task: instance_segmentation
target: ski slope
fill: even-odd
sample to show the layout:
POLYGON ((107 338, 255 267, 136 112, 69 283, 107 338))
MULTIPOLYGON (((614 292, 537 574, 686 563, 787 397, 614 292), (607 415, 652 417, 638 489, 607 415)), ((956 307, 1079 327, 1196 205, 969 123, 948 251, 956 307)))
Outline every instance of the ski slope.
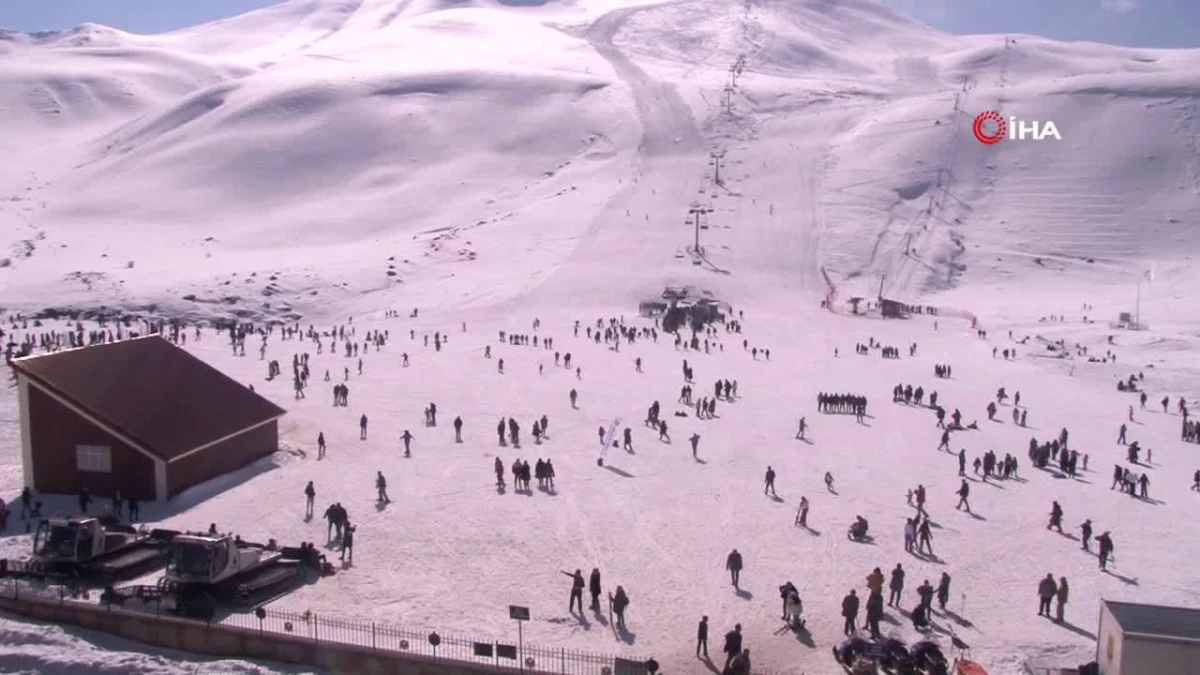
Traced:
MULTIPOLYGON (((290 409, 284 441, 308 454, 162 517, 165 524, 234 526, 246 537, 315 538, 319 525, 301 522, 303 483, 317 480, 318 501, 342 501, 362 527, 355 567, 278 601, 283 606, 504 638, 507 604, 529 604, 530 642, 655 656, 672 672, 705 672, 691 659, 694 624, 703 613, 713 618, 712 653, 735 622, 743 622, 756 666, 785 673, 830 672, 840 597, 874 568, 905 562, 911 588, 946 569, 954 576, 951 608, 976 626, 956 628, 992 672, 1014 672, 1026 657, 1086 661, 1100 596, 1194 605, 1188 478, 1199 467, 1177 434, 1178 416, 1142 413, 1132 435, 1154 449, 1151 492, 1162 504, 1145 503, 1103 489, 1121 449, 1112 442, 1130 400, 1115 391, 1115 380, 1143 370, 1152 399, 1200 394, 1195 385, 1200 327, 1180 306, 1190 306, 1200 251, 1200 52, 1056 43, 1035 36, 948 36, 896 14, 873 0, 637 3, 616 0, 511 6, 486 0, 292 0, 238 17, 161 35, 132 35, 102 26, 24 35, 0 30, 0 110, 15 133, 0 134, 0 304, 8 313, 103 306, 193 319, 295 320, 327 329, 353 318, 360 337, 369 328, 391 331, 391 344, 363 360, 313 354, 314 385, 307 400, 292 401, 289 378, 266 384, 264 362, 232 357, 213 333, 188 348, 290 409), (665 284, 695 284, 747 313, 745 335, 723 335, 724 352, 676 354, 669 342, 623 346, 619 354, 571 336, 573 321, 622 316, 632 325, 638 301, 657 297, 665 284), (937 452, 931 413, 889 403, 898 381, 934 388, 969 420, 1001 385, 1023 391, 1033 430, 1002 423, 954 436, 971 456, 990 449, 1021 458, 1025 483, 973 484, 974 520, 949 508, 958 481, 952 456, 937 452), (514 414, 525 427, 547 413, 551 440, 518 456, 554 458, 559 495, 496 495, 490 470, 496 419, 514 414), (631 641, 567 617, 562 570, 600 566, 607 586, 629 590, 631 641), (661 445, 635 423, 655 399, 669 412, 680 387, 680 359, 697 367, 697 396, 717 377, 739 380, 740 401, 718 405, 719 420, 668 417, 675 443, 661 445), (892 298, 969 312, 990 332, 979 340, 964 319, 891 323, 832 314, 818 307, 831 291, 839 307, 851 296, 892 298), (1056 479, 1026 467, 1027 437, 1048 438, 1067 426, 1092 463, 1086 482, 1056 479), (1086 517, 1113 531, 1120 566, 1108 576, 1076 544, 1042 528, 1051 499, 1059 499, 1072 528, 1086 517), (935 547, 945 566, 910 559, 899 545, 905 491, 923 481, 931 494, 935 547), (1064 139, 983 146, 970 136, 977 112, 1055 121, 1064 139), (1073 581, 1068 615, 1076 631, 1032 621, 1036 581, 1051 571, 1073 581), (802 591, 815 647, 777 634, 775 588, 790 578, 802 591), (582 366, 582 381, 553 366, 552 354, 496 342, 497 331, 527 332, 534 318, 582 366), (634 428, 637 453, 595 467, 595 429, 619 416, 634 428), (855 391, 871 398, 869 424, 816 415, 817 391, 855 391), (1117 364, 1047 358, 1038 336, 1118 353, 1117 364), (351 406, 329 408, 321 376, 349 366, 351 406), (735 596, 722 571, 729 548, 748 558, 743 584, 753 597, 735 596), (870 337, 917 357, 879 362, 852 349, 870 337), (840 534, 862 512, 878 536, 878 546, 848 543, 840 534), (1133 309, 1140 285, 1143 332, 1117 334, 1106 323, 1133 309), (382 469, 395 502, 377 513, 372 506, 371 477, 382 469), (813 501, 815 537, 791 526, 801 494, 813 501), (781 503, 758 495, 768 464, 778 470, 781 503), (991 360, 991 348, 1025 336, 1018 361, 991 360), (698 256, 688 221, 692 206, 708 208, 698 256), (799 415, 812 424, 813 445, 792 440, 799 415), (445 421, 421 428, 419 413, 430 400, 445 421), (415 458, 398 457, 397 436, 415 434, 415 458), (691 462, 685 440, 694 429, 706 464, 691 462), (313 460, 318 431, 330 438, 330 459, 313 460), (952 363, 957 380, 934 381, 933 363, 952 363), (449 420, 462 415, 467 443, 454 445, 449 420), (440 353, 422 345, 435 330, 451 337, 440 353), (740 343, 771 348, 772 360, 753 360, 740 343), (829 469, 837 478, 838 495, 825 495, 819 478, 829 469), (372 419, 370 442, 357 442, 359 413, 372 419), (485 344, 506 360, 506 375, 482 357, 485 344)), ((0 493, 7 499, 20 490, 20 455, 0 454, 0 493)), ((16 408, 10 389, 0 402, 0 438, 17 448, 16 408)), ((313 348, 270 339, 267 360, 313 348)), ((25 552, 25 537, 3 539, 0 554, 25 552)))

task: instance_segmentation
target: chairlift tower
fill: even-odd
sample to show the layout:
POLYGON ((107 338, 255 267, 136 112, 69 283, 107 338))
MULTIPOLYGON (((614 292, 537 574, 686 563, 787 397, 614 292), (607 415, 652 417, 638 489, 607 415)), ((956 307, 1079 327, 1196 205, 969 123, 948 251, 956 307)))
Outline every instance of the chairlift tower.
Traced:
POLYGON ((725 154, 724 150, 719 151, 713 151, 710 153, 711 163, 714 167, 714 183, 718 185, 723 185, 723 181, 720 173, 721 161, 725 154))
POLYGON ((700 242, 701 216, 712 212, 711 207, 699 206, 694 205, 688 210, 689 220, 694 226, 694 252, 698 257, 701 253, 700 242))

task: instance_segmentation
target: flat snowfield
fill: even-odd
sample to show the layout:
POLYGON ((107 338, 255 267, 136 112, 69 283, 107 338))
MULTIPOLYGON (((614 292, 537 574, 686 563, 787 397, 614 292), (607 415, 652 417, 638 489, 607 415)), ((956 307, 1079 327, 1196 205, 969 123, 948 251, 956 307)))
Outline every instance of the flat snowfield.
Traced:
MULTIPOLYGON (((5 342, 48 329, 9 320, 48 309, 117 311, 191 321, 299 322, 303 328, 389 331, 389 344, 356 360, 271 334, 261 361, 253 337, 241 358, 211 329, 185 347, 285 406, 284 453, 145 515, 174 527, 203 528, 212 522, 250 538, 323 541, 323 524, 303 522, 303 485, 313 479, 321 506, 340 500, 360 527, 354 566, 278 601, 278 606, 508 640, 507 605, 529 605, 528 642, 656 657, 670 674, 707 672, 692 656, 696 621, 711 616, 710 652, 717 659, 724 631, 741 621, 756 668, 791 673, 836 672, 827 648, 840 640, 840 598, 874 569, 908 568, 905 609, 922 580, 952 575, 950 614, 935 614, 939 636, 953 628, 992 673, 1014 673, 1028 657, 1076 665, 1091 658, 1100 597, 1195 605, 1195 446, 1179 441, 1178 396, 1197 409, 1200 324, 1192 315, 1200 249, 1200 52, 1055 42, 1032 36, 951 36, 918 24, 872 0, 675 1, 657 4, 553 0, 534 7, 484 0, 290 0, 252 13, 161 35, 135 35, 92 24, 54 33, 0 32, 0 286, 5 342), (745 313, 743 334, 718 333, 710 353, 676 350, 668 338, 611 348, 586 341, 583 329, 614 317, 639 328, 638 302, 659 298, 665 285, 693 285, 745 313), (893 386, 919 384, 980 429, 953 433, 951 449, 1016 455, 1020 480, 971 483, 974 516, 953 509, 960 478, 930 409, 891 403, 893 386), (1108 489, 1113 466, 1125 459, 1115 434, 1135 400, 1114 385, 1141 372, 1152 403, 1170 395, 1170 412, 1136 410, 1129 437, 1153 450, 1148 501, 1108 489), (569 616, 567 571, 595 567, 630 594, 627 636, 591 616, 569 616), (557 492, 496 493, 494 457, 554 460, 557 492), (907 491, 921 483, 929 490, 936 561, 913 558, 901 546, 907 491), (1064 427, 1090 467, 1074 480, 1030 468, 1028 442, 1052 440, 1064 427), (1054 122, 1062 139, 976 142, 971 123, 987 109, 1018 121, 1054 122), (718 403, 714 420, 675 416, 685 358, 695 368, 695 396, 710 396, 714 379, 738 380, 738 400, 718 403), (851 299, 882 297, 946 310, 900 322, 850 316, 851 299), (1068 625, 1036 618, 1036 583, 1049 572, 1069 579, 1068 625), (780 630, 778 587, 789 579, 801 590, 811 632, 807 642, 780 630), (1072 536, 1086 517, 1115 537, 1117 563, 1105 574, 1072 536), (864 422, 815 410, 819 391, 859 393, 871 401, 864 422), (634 453, 614 448, 601 468, 597 430, 617 419, 634 431, 634 453), (1007 403, 991 423, 983 409, 1001 386, 1021 393, 1030 428, 1015 427, 1007 403), (293 400, 289 367, 295 353, 310 353, 313 379, 306 400, 293 400), (494 426, 510 415, 522 425, 522 448, 498 447, 494 426), (740 595, 729 584, 723 560, 736 547, 747 560, 740 595), (857 513, 871 520, 874 544, 850 543, 844 531, 857 513), (498 342, 499 330, 554 339, 554 350, 498 342), (668 444, 641 423, 656 399, 671 430, 668 444), (869 339, 900 349, 901 359, 854 354, 869 339), (349 369, 350 406, 333 408, 331 388, 349 369), (393 503, 375 510, 374 473, 386 474, 393 503), (1065 535, 1044 528, 1054 499, 1066 509, 1065 535), (1140 312, 1146 331, 1111 329, 1120 312, 1140 312), (812 532, 792 525, 800 496, 810 498, 812 532), (545 413, 550 438, 533 445, 530 424, 545 413), (571 352, 582 377, 554 365, 553 352, 571 352), (777 472, 778 501, 761 493, 768 465, 777 472), (439 425, 423 427, 421 411, 435 401, 439 425), (265 382, 267 360, 280 360, 284 377, 265 382), (403 459, 398 436, 412 431, 414 456, 403 459), (318 462, 314 439, 324 431, 330 454, 318 462), (464 443, 453 442, 453 417, 464 418, 464 443), (937 363, 952 365, 953 380, 932 377, 937 363), (359 415, 369 416, 369 440, 358 441, 359 415), (793 438, 804 415, 811 443, 793 438), (772 351, 755 359, 742 342, 772 351), (700 434, 697 462, 686 440, 700 434), (1015 346, 1015 361, 992 355, 1015 346)), ((167 658, 76 653, 73 633, 9 622, 0 667, 53 672, 93 661, 132 672, 196 672, 167 658), (74 655, 59 664, 29 636, 38 634, 74 655)), ((0 391, 0 495, 10 502, 22 486, 15 396, 0 391)), ((3 538, 0 555, 26 556, 28 536, 3 538)), ((888 630, 913 638, 908 618, 892 610, 888 630)))
MULTIPOLYGON (((955 631, 993 672, 1015 672, 1026 658, 1047 657, 1083 662, 1091 653, 1101 597, 1188 605, 1197 601, 1198 574, 1188 561, 1195 552, 1182 533, 1198 496, 1189 490, 1197 446, 1178 441, 1179 415, 1138 409, 1128 437, 1153 450, 1150 464, 1133 468, 1150 476, 1148 501, 1110 490, 1112 466, 1127 463, 1115 434, 1137 398, 1110 385, 1116 378, 1142 369, 1155 402, 1162 386, 1151 352, 1117 343, 1117 364, 1067 360, 1074 376, 1046 366, 1043 338, 1104 350, 1103 330, 1066 311, 1065 320, 978 337, 963 320, 922 318, 894 322, 834 316, 814 308, 786 317, 746 308, 743 334, 719 332, 709 353, 677 350, 666 336, 619 348, 572 335, 573 316, 540 314, 478 324, 434 316, 414 320, 359 317, 351 325, 359 342, 369 329, 389 332, 389 344, 355 358, 316 352, 314 344, 269 338, 264 361, 249 343, 246 357, 233 357, 224 337, 208 330, 187 348, 289 409, 284 425, 288 451, 240 476, 198 489, 165 512, 148 507, 147 514, 166 527, 202 529, 212 522, 252 540, 325 541, 324 506, 341 501, 358 529, 352 566, 277 601, 275 607, 435 629, 501 640, 512 638, 507 605, 529 605, 534 616, 524 635, 532 643, 657 657, 672 672, 700 672, 705 666, 692 660, 694 625, 704 613, 712 619, 714 656, 723 633, 740 621, 757 667, 778 672, 829 672, 828 647, 840 641, 840 599, 876 567, 908 570, 903 609, 912 608, 915 586, 948 572, 953 579, 948 613, 935 612, 936 636, 955 631), (920 385, 980 429, 952 433, 950 448, 967 452, 972 514, 956 510, 957 457, 937 449, 940 433, 930 408, 891 403, 890 389, 897 383, 920 385), (601 569, 606 592, 622 584, 631 597, 627 633, 615 633, 605 617, 567 612, 569 581, 560 571, 601 569), (1029 467, 1028 439, 1048 441, 1064 427, 1090 467, 1075 479, 1029 467), (906 492, 920 483, 928 489, 935 559, 920 559, 903 551, 906 492), (738 400, 717 402, 715 419, 698 420, 690 407, 678 404, 684 359, 695 370, 695 397, 710 396, 716 378, 738 381, 738 400), (1068 577, 1072 589, 1063 625, 1036 618, 1036 583, 1047 573, 1068 577), (556 490, 515 494, 506 468, 516 459, 554 461, 556 490), (1080 546, 1077 525, 1087 518, 1115 538, 1117 563, 1106 574, 1080 546), (811 633, 799 639, 781 629, 778 587, 790 579, 801 591, 811 633), (313 383, 303 400, 293 400, 290 377, 264 380, 270 359, 287 366, 295 353, 309 353, 313 383), (1018 479, 982 482, 968 464, 987 449, 1019 457, 1018 479), (815 396, 822 391, 858 393, 869 398, 868 418, 817 413, 815 396), (1020 393, 1029 428, 1012 425, 1009 404, 990 422, 983 409, 1000 386, 1020 393), (633 452, 613 447, 600 468, 598 430, 616 419, 633 430, 633 452), (499 447, 494 427, 501 417, 514 417, 522 427, 521 448, 499 447), (657 399, 669 426, 670 443, 642 424, 647 407, 657 399), (499 342, 501 330, 553 339, 553 350, 499 342), (872 339, 901 350, 901 359, 855 354, 854 344, 872 339), (874 543, 849 542, 845 530, 857 514, 870 519, 874 543), (739 591, 730 585, 724 558, 735 547, 746 558, 739 591), (305 522, 302 489, 312 479, 317 490, 317 520, 305 522), (1066 511, 1064 535, 1047 529, 1048 512, 1056 499, 1066 511), (541 414, 549 419, 549 439, 535 445, 528 431, 541 414), (387 477, 391 504, 375 503, 375 471, 387 477), (793 525, 801 496, 810 500, 809 531, 793 525), (345 381, 350 391, 347 407, 332 406, 332 385, 345 381), (507 490, 497 491, 492 470, 495 456, 505 463, 507 490), (763 494, 766 467, 776 470, 778 498, 763 494), (554 365, 554 352, 569 353, 580 374, 554 365), (404 458, 399 437, 407 429, 414 435, 412 458, 404 458), (437 403, 437 427, 424 426, 422 410, 437 403), (934 379, 934 364, 950 364, 953 379, 934 379), (327 458, 316 459, 316 433, 328 439, 327 458), (992 356, 992 347, 1017 349, 1016 361, 992 356), (807 442, 795 439, 800 415, 808 420, 807 442), (464 420, 463 443, 454 442, 452 419, 464 420), (361 414, 368 415, 368 439, 358 440, 361 414), (699 433, 698 458, 693 460, 687 438, 699 433), (755 359, 742 343, 772 353, 755 359), (822 484, 827 470, 835 477, 833 492, 822 484), (447 338, 440 352, 433 345, 436 332, 447 338)), ((911 641, 917 635, 904 615, 889 608, 886 631, 911 641)), ((21 485, 16 453, 6 456, 8 493, 21 485)), ((24 554, 29 537, 5 539, 3 555, 24 554)), ((6 446, 17 447, 16 424, 5 424, 6 446)), ((5 390, 4 410, 15 408, 11 389, 5 390)), ((627 315, 628 326, 652 325, 627 315)))

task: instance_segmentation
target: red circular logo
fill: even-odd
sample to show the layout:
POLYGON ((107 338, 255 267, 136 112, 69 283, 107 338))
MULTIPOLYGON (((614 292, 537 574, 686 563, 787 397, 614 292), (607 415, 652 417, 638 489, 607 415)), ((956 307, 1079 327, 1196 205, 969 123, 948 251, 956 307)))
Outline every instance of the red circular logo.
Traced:
POLYGON ((995 144, 1002 140, 1007 134, 1007 124, 1003 117, 996 111, 985 111, 976 117, 973 124, 973 134, 978 141, 986 145, 990 145, 995 144), (995 127, 990 133, 985 129, 985 124, 995 127))

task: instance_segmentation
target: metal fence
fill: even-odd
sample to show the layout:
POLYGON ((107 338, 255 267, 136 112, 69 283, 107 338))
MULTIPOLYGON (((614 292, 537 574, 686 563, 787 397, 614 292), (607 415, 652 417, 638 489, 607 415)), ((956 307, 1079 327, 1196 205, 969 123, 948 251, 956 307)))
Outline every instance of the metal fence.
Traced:
MULTIPOLYGON (((389 624, 347 619, 310 612, 288 612, 263 608, 259 611, 226 615, 201 623, 311 640, 316 643, 349 645, 377 651, 469 663, 486 667, 521 669, 531 673, 561 675, 621 675, 646 673, 643 659, 631 659, 564 648, 550 648, 527 644, 512 644, 432 630, 401 627, 389 624)), ((6 578, 0 580, 0 595, 7 598, 57 602, 74 602, 97 605, 100 593, 94 590, 76 594, 64 586, 6 578)), ((156 602, 140 606, 127 605, 122 609, 153 614, 162 613, 156 602)))

